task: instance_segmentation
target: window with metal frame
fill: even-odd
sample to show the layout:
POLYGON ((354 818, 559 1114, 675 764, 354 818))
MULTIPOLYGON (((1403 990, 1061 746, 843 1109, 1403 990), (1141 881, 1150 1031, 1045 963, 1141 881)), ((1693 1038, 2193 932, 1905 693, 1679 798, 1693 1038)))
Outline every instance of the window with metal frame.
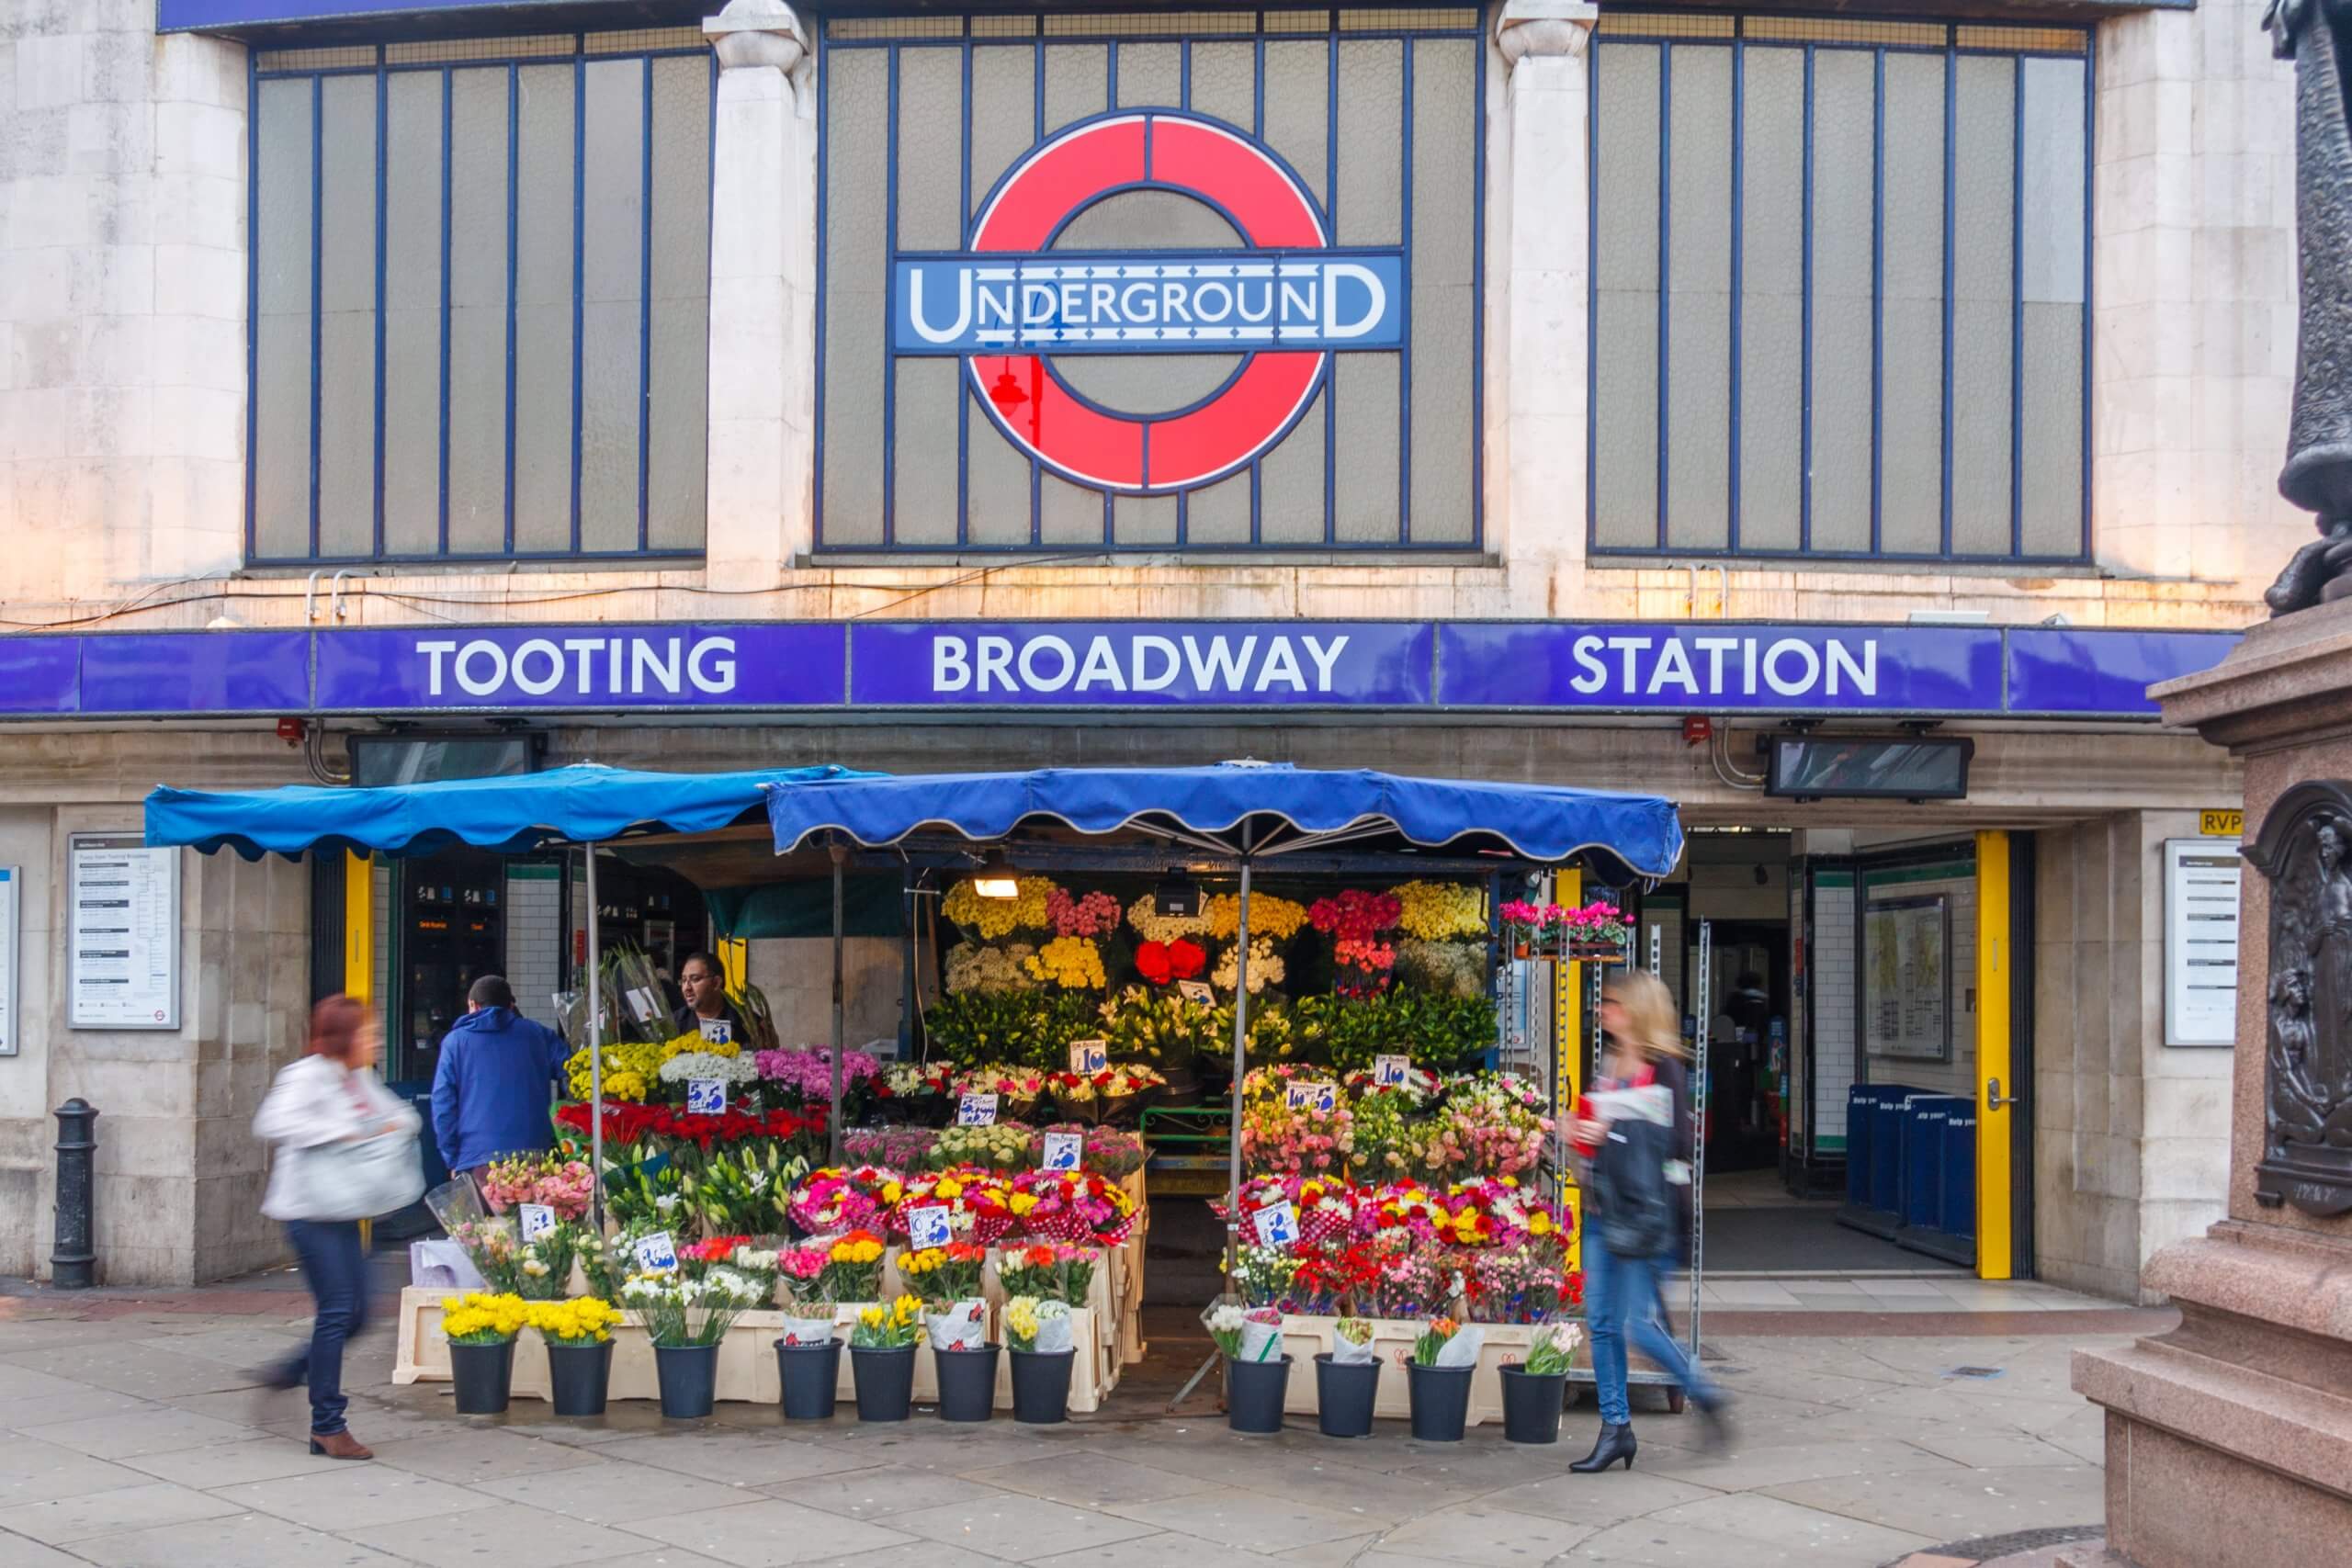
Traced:
POLYGON ((704 545, 707 461, 708 255, 715 60, 697 29, 667 29, 255 52, 251 79, 247 558, 255 565, 699 556, 704 545))
MULTIPOLYGON (((818 548, 820 552, 1463 550, 1478 545, 1485 43, 1475 7, 829 17, 820 49, 818 548), (1143 161, 1064 204, 1022 244, 1023 278, 1063 254, 1121 278, 1161 252, 1207 281, 1201 322, 1226 310, 1223 278, 1269 277, 1319 247, 1394 282, 1393 340, 1269 352, 1184 347, 1025 353, 1027 325, 1009 354, 966 340, 926 353, 899 291, 912 268, 938 280, 1004 263, 988 217, 1003 188, 1029 182, 1047 146, 1128 125, 1143 161), (1302 227, 1272 242, 1244 216, 1165 171, 1187 142, 1220 142, 1221 167, 1262 164, 1302 227), (1201 456, 1183 435, 1248 404, 1244 435, 1201 456), (1253 381, 1280 364, 1297 380, 1256 402, 1253 381)), ((1072 335, 1143 335, 1127 318, 1072 335)), ((1252 341, 1230 324, 1203 334, 1252 341)))
POLYGON ((1609 10, 1600 20, 1592 50, 1589 540, 1594 553, 2074 563, 2088 556, 2092 39, 2083 28, 1609 10))

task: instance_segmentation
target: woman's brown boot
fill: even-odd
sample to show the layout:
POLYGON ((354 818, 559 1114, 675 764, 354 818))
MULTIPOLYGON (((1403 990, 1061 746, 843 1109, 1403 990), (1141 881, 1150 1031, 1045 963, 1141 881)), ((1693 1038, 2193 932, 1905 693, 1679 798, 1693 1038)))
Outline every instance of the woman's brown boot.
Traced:
POLYGON ((310 1440, 310 1453, 344 1461, 365 1461, 373 1459, 372 1451, 360 1443, 346 1431, 331 1434, 313 1434, 310 1440))

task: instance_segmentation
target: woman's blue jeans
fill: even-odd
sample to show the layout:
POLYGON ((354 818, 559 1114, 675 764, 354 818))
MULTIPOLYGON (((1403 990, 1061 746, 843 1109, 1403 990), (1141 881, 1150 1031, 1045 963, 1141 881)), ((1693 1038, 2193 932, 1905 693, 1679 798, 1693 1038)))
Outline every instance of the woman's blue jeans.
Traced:
POLYGON ((345 1344, 363 1329, 367 1320, 368 1280, 358 1224, 355 1221, 289 1221, 287 1228, 316 1304, 313 1334, 308 1352, 297 1358, 289 1370, 308 1382, 311 1409, 311 1433, 324 1437, 345 1431, 347 1401, 340 1383, 345 1344))
POLYGON ((1696 1402, 1709 1405, 1718 1394, 1676 1339, 1664 1320, 1659 1286, 1661 1267, 1668 1259, 1619 1258, 1610 1253, 1595 1227, 1585 1232, 1582 1256, 1588 1323, 1600 1410, 1604 1424, 1622 1425, 1630 1422, 1628 1393, 1628 1342, 1668 1372, 1696 1402))

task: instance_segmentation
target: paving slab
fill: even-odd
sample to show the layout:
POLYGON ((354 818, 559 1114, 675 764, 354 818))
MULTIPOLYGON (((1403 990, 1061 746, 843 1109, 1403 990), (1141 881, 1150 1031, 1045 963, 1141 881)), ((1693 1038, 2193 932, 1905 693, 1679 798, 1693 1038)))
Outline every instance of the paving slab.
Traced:
POLYGON ((270 1516, 251 1513, 85 1539, 73 1544, 74 1554, 103 1568, 390 1568, 405 1560, 386 1555, 362 1544, 321 1533, 270 1516))
MULTIPOLYGON (((885 1463, 865 1469, 808 1476, 769 1483, 759 1488, 763 1494, 846 1517, 887 1520, 890 1516, 956 1502, 971 1502, 1007 1495, 1007 1489, 988 1482, 991 1470, 961 1476, 933 1468, 885 1463)), ((1089 1461, 1089 1464, 1118 1462, 1111 1461, 1089 1461)))
POLYGON ((506 1432, 494 1427, 451 1427, 435 1433, 386 1442, 365 1437, 376 1456, 375 1464, 460 1483, 599 1462, 594 1455, 583 1450, 506 1432))
POLYGON ((683 1473, 664 1473, 651 1485, 645 1468, 635 1464, 594 1462, 474 1482, 472 1494, 520 1503, 594 1523, 616 1525, 669 1514, 692 1512, 757 1500, 763 1495, 741 1483, 729 1483, 683 1473))
POLYGON ((347 1462, 309 1453, 306 1442, 272 1437, 156 1454, 133 1456, 118 1461, 123 1466, 160 1479, 202 1490, 349 1467, 347 1462))
POLYGON ((103 1459, 117 1459, 218 1445, 250 1436, 248 1427, 156 1404, 137 1409, 18 1429, 28 1437, 103 1459))
MULTIPOLYGON (((1091 1548, 1035 1560, 1044 1568, 1092 1568, 1107 1561, 1115 1562, 1119 1568, 1266 1568, 1267 1555, 1190 1534, 1171 1531, 1121 1541, 1110 1549, 1091 1548)), ((1329 1560, 1343 1564, 1353 1558, 1348 1557, 1329 1560)), ((1351 1538, 1351 1546, 1363 1538, 1351 1538)))
POLYGON ((831 1514, 754 1493, 739 1504, 641 1519, 621 1528, 632 1533, 685 1549, 740 1568, 778 1568, 893 1549, 913 1549, 920 1545, 906 1532, 831 1514))
POLYGON ((1215 1489, 1150 1503, 1108 1505, 1105 1513, 1238 1547, 1261 1551, 1283 1550, 1363 1533, 1366 1522, 1362 1517, 1295 1497, 1282 1497, 1233 1489, 1215 1489))
POLYGON ((198 1490, 163 1482, 78 1495, 0 1510, 0 1529, 55 1546, 95 1536, 213 1517, 243 1511, 237 1505, 198 1490))
POLYGON ((428 1568, 480 1568, 490 1562, 500 1568, 563 1568, 644 1550, 644 1538, 518 1504, 493 1501, 489 1506, 442 1516, 339 1531, 342 1537, 428 1568))
POLYGON ((567 1450, 587 1462, 650 1466, 710 1481, 755 1487, 797 1478, 871 1467, 876 1461, 845 1445, 810 1443, 733 1430, 695 1430, 641 1436, 588 1450, 567 1450))
POLYGON ((1383 1536, 1380 1548, 1487 1568, 1515 1568, 1519 1565, 1549 1562, 1593 1533, 1596 1527, 1513 1511, 1484 1500, 1458 1505, 1426 1515, 1383 1536))
POLYGON ((334 1461, 334 1470, 225 1486, 212 1495, 251 1510, 269 1514, 323 1531, 339 1532, 464 1512, 492 1506, 497 1499, 473 1489, 453 1485, 395 1468, 370 1463, 334 1461))
POLYGON ((2003 1536, 2034 1529, 2078 1525, 2104 1517, 2104 1473, 2094 1466, 2003 1467, 1891 1475, 1855 1475, 1818 1480, 1764 1489, 1765 1495, 1947 1541, 1975 1536, 2003 1536))
POLYGON ((85 1559, 68 1555, 64 1551, 0 1529, 0 1562, 6 1562, 12 1568, 88 1568, 85 1559))
POLYGON ((998 1498, 946 1505, 893 1516, 892 1528, 1012 1562, 1026 1562, 1075 1551, 1094 1551, 1105 1561, 1113 1556, 1102 1550, 1114 1543, 1159 1532, 1156 1525, 1026 1496, 1009 1495, 998 1498))

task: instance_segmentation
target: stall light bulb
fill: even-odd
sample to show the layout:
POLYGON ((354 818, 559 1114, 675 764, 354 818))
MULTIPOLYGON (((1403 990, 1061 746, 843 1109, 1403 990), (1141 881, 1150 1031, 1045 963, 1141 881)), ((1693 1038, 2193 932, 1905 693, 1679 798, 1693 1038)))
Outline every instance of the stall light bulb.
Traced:
POLYGON ((1009 874, 983 874, 973 878, 974 892, 979 898, 1013 900, 1019 897, 1018 879, 1009 874))

